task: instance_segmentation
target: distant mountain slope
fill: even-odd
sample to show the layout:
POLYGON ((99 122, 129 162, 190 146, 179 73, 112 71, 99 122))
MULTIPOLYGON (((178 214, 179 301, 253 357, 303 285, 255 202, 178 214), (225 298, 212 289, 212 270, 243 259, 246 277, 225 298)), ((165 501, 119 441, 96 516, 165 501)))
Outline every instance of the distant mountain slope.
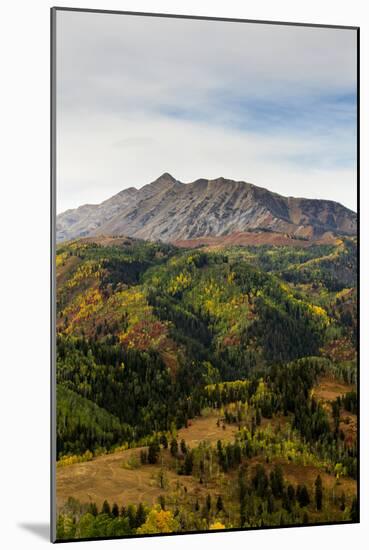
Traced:
POLYGON ((91 235, 124 235, 153 241, 160 240, 168 242, 206 237, 217 237, 255 230, 270 231, 312 239, 319 238, 327 232, 343 235, 356 235, 357 217, 355 213, 334 201, 286 197, 248 183, 220 178, 212 180, 201 179, 185 184, 175 179, 169 173, 164 173, 160 178, 138 190, 132 187, 124 190, 98 205, 85 205, 73 210, 69 210, 57 216, 57 242, 91 235))

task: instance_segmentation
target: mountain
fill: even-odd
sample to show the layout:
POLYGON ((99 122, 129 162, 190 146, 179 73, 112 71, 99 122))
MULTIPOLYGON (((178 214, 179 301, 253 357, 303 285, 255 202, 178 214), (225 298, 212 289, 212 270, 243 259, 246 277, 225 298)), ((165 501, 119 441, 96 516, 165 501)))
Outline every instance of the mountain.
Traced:
POLYGON ((221 237, 237 233, 254 232, 276 232, 299 238, 314 239, 320 238, 327 233, 333 233, 339 235, 356 235, 357 214, 334 201, 286 197, 246 182, 226 179, 222 177, 213 180, 201 179, 185 184, 175 179, 169 173, 165 173, 156 180, 140 189, 131 187, 124 190, 98 205, 84 205, 76 209, 66 211, 57 216, 57 242, 83 237, 98 235, 123 235, 153 241, 161 240, 167 242, 182 241, 206 237, 221 237))

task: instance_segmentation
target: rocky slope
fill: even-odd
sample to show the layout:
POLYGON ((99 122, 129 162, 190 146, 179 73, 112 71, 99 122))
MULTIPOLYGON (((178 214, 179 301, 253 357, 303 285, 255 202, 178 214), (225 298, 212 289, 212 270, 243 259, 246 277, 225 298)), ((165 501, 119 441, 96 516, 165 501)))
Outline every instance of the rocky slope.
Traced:
POLYGON ((124 190, 98 205, 85 205, 73 210, 69 210, 57 216, 57 242, 86 236, 99 235, 125 235, 146 240, 181 241, 203 237, 220 237, 240 232, 259 231, 281 233, 296 237, 312 239, 320 238, 327 232, 342 235, 356 235, 357 217, 355 213, 334 201, 286 197, 248 183, 220 178, 212 180, 200 179, 186 185, 166 173, 154 181, 138 190, 132 187, 124 190))

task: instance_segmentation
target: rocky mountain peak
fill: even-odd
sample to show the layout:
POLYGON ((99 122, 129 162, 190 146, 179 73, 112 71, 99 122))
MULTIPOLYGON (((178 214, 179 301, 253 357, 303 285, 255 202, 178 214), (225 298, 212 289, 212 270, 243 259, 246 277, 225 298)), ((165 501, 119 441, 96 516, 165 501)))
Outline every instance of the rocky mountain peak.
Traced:
POLYGON ((82 207, 60 214, 57 218, 57 240, 61 241, 81 237, 96 235, 123 235, 150 240, 172 241, 229 235, 240 232, 261 231, 269 231, 307 238, 318 238, 326 232, 341 235, 356 235, 356 213, 333 201, 312 199, 288 198, 268 190, 243 181, 236 181, 220 177, 211 180, 203 178, 184 184, 165 171, 159 178, 139 189, 127 188, 99 205, 93 205, 88 208, 82 207))

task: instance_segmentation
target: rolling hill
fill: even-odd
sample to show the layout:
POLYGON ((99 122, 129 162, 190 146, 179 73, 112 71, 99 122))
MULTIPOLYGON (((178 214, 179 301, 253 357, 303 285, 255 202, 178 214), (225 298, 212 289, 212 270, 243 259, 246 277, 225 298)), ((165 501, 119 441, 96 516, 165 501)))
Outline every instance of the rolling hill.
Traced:
POLYGON ((58 536, 60 540, 151 532, 148 519, 165 511, 177 531, 200 531, 219 524, 226 528, 264 525, 297 525, 333 521, 356 520, 357 432, 356 357, 357 342, 356 237, 339 237, 328 243, 285 238, 273 244, 253 243, 207 242, 207 248, 176 247, 172 244, 112 235, 84 237, 57 245, 57 468, 58 536), (318 511, 315 498, 318 480, 323 483, 324 507, 318 511))

